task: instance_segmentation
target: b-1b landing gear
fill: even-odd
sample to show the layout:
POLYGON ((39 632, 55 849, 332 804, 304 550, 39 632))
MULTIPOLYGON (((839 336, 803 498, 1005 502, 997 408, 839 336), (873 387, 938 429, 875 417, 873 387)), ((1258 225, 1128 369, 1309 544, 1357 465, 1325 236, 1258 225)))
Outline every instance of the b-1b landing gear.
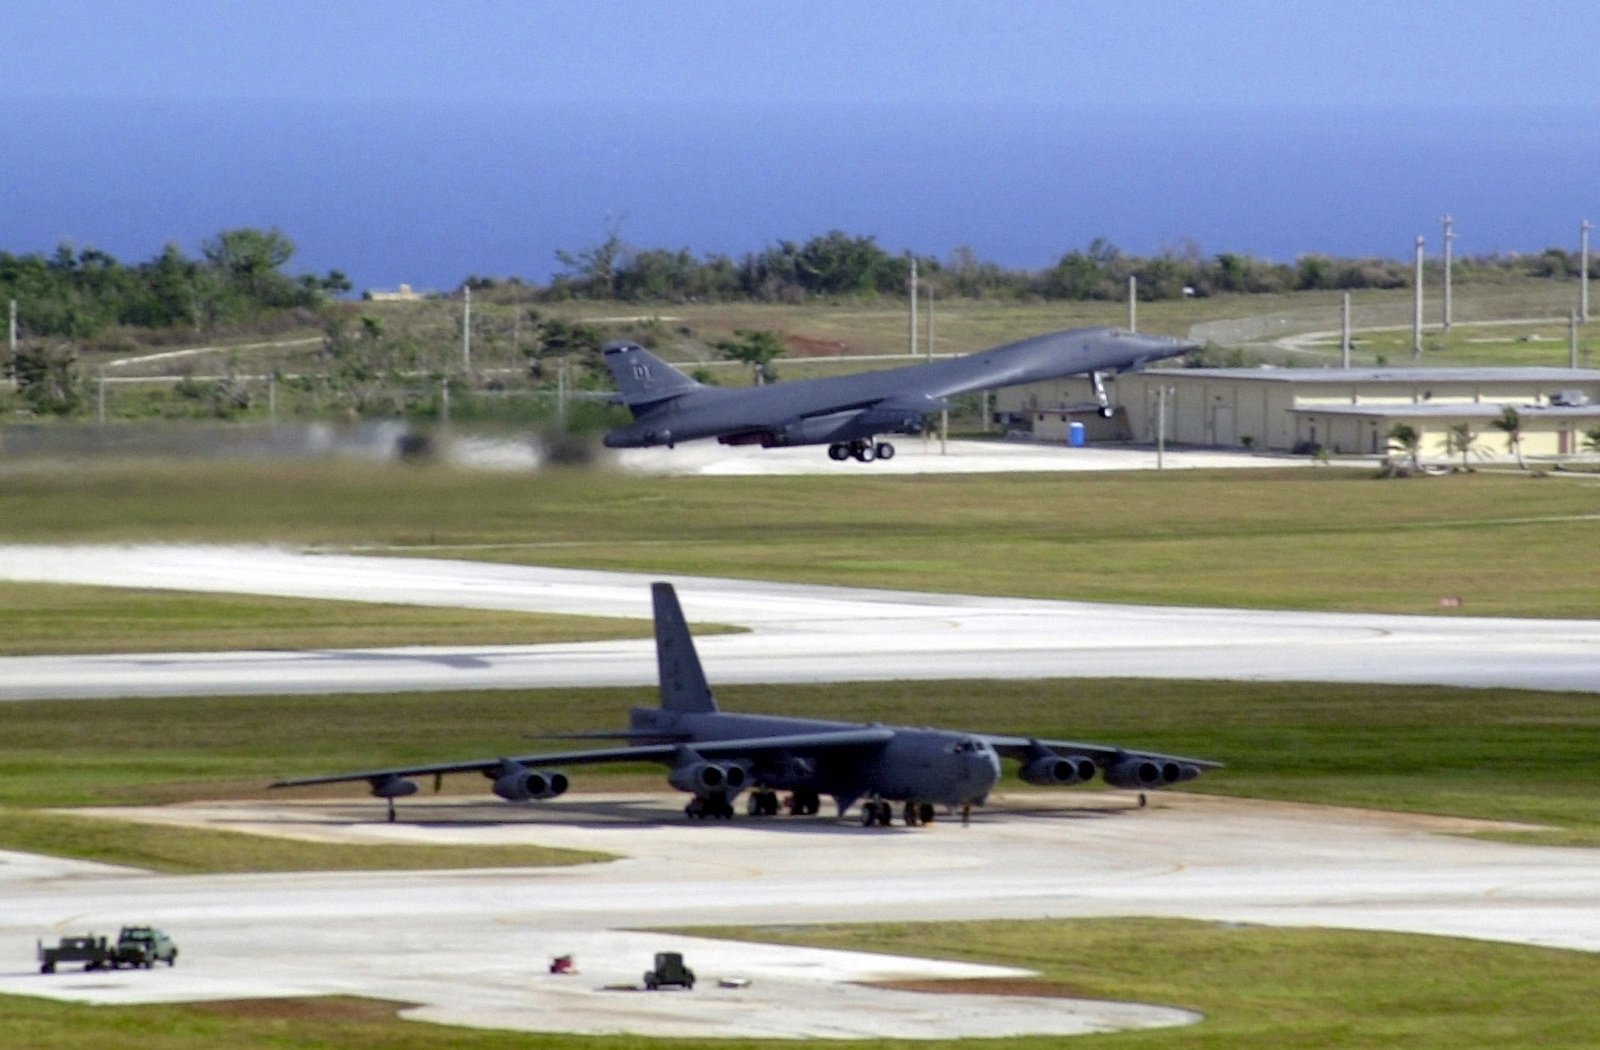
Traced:
POLYGON ((830 459, 839 462, 852 458, 864 463, 880 460, 886 461, 892 459, 895 454, 894 445, 888 442, 874 442, 867 440, 858 439, 848 442, 836 442, 830 445, 828 452, 830 459))

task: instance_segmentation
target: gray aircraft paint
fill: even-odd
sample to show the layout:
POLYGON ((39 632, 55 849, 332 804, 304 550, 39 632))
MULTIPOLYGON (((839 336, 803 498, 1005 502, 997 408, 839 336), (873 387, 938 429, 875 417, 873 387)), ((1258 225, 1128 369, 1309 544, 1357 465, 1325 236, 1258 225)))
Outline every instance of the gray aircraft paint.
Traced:
POLYGON ((623 341, 605 344, 605 358, 620 391, 614 399, 633 411, 634 423, 609 432, 604 441, 610 447, 648 447, 714 437, 725 443, 771 446, 850 443, 886 433, 916 433, 927 416, 949 407, 947 399, 960 394, 1080 374, 1127 371, 1193 350, 1196 345, 1169 337, 1135 334, 1106 326, 1058 331, 952 359, 852 375, 795 381, 744 389, 702 386, 640 346, 623 341))
POLYGON ((1151 791, 1192 779, 1218 763, 1105 745, 946 730, 721 712, 709 687, 673 587, 665 582, 652 585, 661 705, 632 709, 627 730, 574 733, 569 737, 623 740, 620 746, 384 769, 278 781, 273 788, 366 780, 376 797, 392 800, 417 792, 413 778, 476 771, 494 781, 494 792, 513 803, 552 798, 566 792, 567 776, 553 767, 645 761, 667 764, 669 784, 694 796, 685 811, 692 816, 732 816, 732 801, 748 789, 765 797, 768 815, 776 812, 776 791, 792 792, 803 803, 796 812, 814 812, 817 798, 833 796, 841 816, 859 799, 871 799, 885 824, 890 800, 905 803, 907 815, 930 806, 966 807, 983 804, 1000 775, 1002 756, 1019 760, 1023 779, 1035 784, 1063 786, 1088 780, 1098 772, 1112 786, 1151 791))

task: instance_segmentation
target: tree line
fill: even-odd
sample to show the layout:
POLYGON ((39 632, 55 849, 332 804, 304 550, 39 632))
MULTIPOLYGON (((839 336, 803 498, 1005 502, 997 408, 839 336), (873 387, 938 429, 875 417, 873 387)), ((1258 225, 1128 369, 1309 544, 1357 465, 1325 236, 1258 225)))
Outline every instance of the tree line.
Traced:
MULTIPOLYGON (((1148 257, 1125 253, 1104 237, 1066 253, 1043 270, 1011 269, 980 259, 970 247, 957 247, 945 258, 887 251, 872 238, 835 230, 802 242, 783 240, 738 258, 714 253, 697 257, 687 249, 636 248, 613 230, 598 245, 581 250, 556 252, 563 269, 545 286, 519 279, 468 278, 470 287, 491 293, 504 283, 546 300, 583 299, 631 301, 754 301, 787 302, 857 296, 905 296, 914 257, 919 277, 944 297, 1067 300, 1118 300, 1125 298, 1129 277, 1137 278, 1140 298, 1148 301, 1231 293, 1249 294, 1315 290, 1393 289, 1410 287, 1415 277, 1411 262, 1380 258, 1344 258, 1308 253, 1287 264, 1229 251, 1206 257, 1192 242, 1148 257)), ((1454 275, 1462 281, 1521 275, 1557 279, 1577 277, 1581 265, 1577 254, 1553 247, 1535 255, 1509 254, 1458 258, 1454 275)))
POLYGON ((228 229, 202 243, 200 258, 190 258, 177 244, 168 244, 156 258, 129 265, 98 249, 61 245, 50 255, 0 253, 0 304, 9 299, 25 304, 21 322, 27 336, 83 340, 118 325, 149 329, 186 328, 204 333, 229 324, 253 322, 290 308, 313 307, 352 288, 348 279, 336 270, 324 276, 291 276, 282 270, 294 253, 294 243, 277 230, 228 229))

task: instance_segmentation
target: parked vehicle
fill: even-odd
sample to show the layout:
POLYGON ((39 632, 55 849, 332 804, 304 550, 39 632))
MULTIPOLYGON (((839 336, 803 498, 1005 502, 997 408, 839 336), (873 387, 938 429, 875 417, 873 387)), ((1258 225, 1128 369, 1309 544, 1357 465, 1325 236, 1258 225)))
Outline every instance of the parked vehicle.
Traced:
POLYGON ((674 986, 692 989, 695 982, 695 973, 685 965, 681 953, 673 952, 656 953, 653 970, 646 971, 643 978, 645 986, 648 990, 657 990, 661 988, 674 986))
POLYGON ((158 961, 174 967, 178 951, 175 942, 161 930, 146 926, 123 927, 119 935, 112 964, 113 968, 122 966, 152 968, 158 961))
POLYGON ((93 934, 63 936, 55 946, 46 947, 40 942, 35 942, 40 963, 40 972, 44 974, 54 973, 60 963, 81 963, 85 972, 112 967, 117 947, 109 943, 106 937, 93 934))
POLYGON ((63 936, 55 946, 45 947, 42 942, 36 943, 41 973, 54 973, 60 963, 82 963, 85 971, 122 968, 152 968, 157 961, 175 965, 178 949, 176 943, 163 931, 147 926, 122 927, 116 942, 95 934, 63 936))

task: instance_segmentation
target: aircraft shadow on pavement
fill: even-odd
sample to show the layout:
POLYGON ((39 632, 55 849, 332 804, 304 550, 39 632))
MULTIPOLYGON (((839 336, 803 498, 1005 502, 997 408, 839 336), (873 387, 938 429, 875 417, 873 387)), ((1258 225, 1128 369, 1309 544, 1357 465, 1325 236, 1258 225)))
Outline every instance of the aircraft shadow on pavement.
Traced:
MULTIPOLYGON (((641 826, 756 828, 768 833, 809 835, 864 832, 855 810, 840 818, 826 811, 816 816, 750 817, 741 813, 730 820, 689 821, 675 803, 657 798, 587 799, 568 797, 557 803, 537 803, 514 807, 498 800, 400 803, 397 807, 397 823, 410 826, 456 829, 551 826, 596 829, 641 826)), ((972 824, 984 824, 1013 819, 1057 821, 1085 821, 1122 818, 1138 814, 1141 808, 1131 800, 1089 804, 1017 805, 993 805, 972 811, 972 824)), ((382 805, 363 803, 339 803, 328 811, 350 824, 379 824, 388 822, 382 805)), ((934 826, 961 826, 960 814, 939 812, 934 826)), ((873 833, 919 831, 897 822, 889 828, 872 828, 873 833)))
POLYGON ((986 807, 985 815, 991 818, 1020 817, 1049 820, 1087 820, 1117 818, 1137 814, 1141 808, 1136 802, 1130 801, 1126 803, 1105 802, 1089 805, 1058 804, 1054 805, 994 806, 986 807))

